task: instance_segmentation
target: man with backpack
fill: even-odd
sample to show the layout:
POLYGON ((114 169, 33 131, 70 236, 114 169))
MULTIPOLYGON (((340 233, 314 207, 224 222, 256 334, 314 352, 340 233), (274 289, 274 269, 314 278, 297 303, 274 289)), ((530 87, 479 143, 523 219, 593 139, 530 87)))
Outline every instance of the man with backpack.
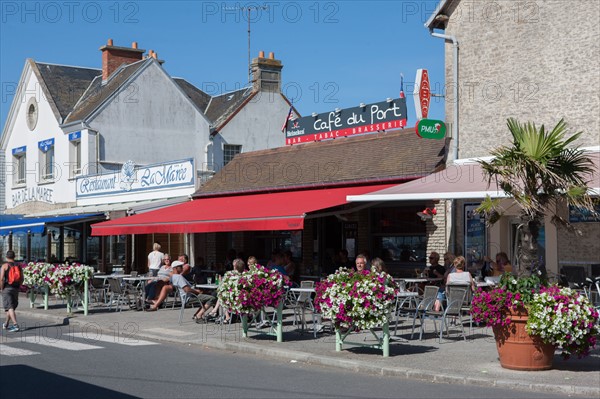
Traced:
POLYGON ((10 332, 16 332, 20 331, 17 321, 15 311, 18 305, 19 288, 23 281, 23 273, 20 265, 14 263, 15 254, 14 251, 10 250, 6 254, 6 262, 1 266, 0 273, 0 289, 2 293, 2 300, 5 311, 7 315, 6 322, 2 324, 2 328, 6 329, 10 332), (12 325, 8 324, 12 321, 12 325))

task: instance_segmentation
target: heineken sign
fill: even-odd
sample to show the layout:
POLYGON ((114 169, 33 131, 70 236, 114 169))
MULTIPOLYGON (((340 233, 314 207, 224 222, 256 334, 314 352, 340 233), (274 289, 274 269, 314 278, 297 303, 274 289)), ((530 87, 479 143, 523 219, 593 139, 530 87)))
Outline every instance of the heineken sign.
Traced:
POLYGON ((286 134, 286 144, 291 145, 301 143, 369 133, 391 129, 402 128, 406 126, 407 117, 406 98, 399 98, 394 100, 390 100, 361 106, 328 112, 300 118, 287 122, 285 130, 286 134))
POLYGON ((446 134, 446 126, 444 122, 439 120, 426 119, 422 119, 418 121, 416 128, 416 132, 419 137, 427 139, 434 139, 438 140, 444 138, 446 134))

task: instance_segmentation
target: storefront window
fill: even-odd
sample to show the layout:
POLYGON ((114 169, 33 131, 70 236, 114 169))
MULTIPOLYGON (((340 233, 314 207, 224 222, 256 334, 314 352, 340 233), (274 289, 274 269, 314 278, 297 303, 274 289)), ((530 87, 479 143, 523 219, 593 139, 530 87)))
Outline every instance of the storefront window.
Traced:
POLYGON ((109 236, 109 247, 107 263, 114 265, 124 265, 125 263, 126 239, 126 235, 121 235, 117 236, 109 236))
POLYGON ((105 237, 92 236, 88 236, 87 240, 87 244, 86 263, 90 266, 94 267, 97 269, 99 265, 100 249, 100 239, 105 237))
POLYGON ((425 262, 426 258, 427 245, 427 241, 425 229, 425 224, 417 214, 424 206, 399 206, 397 207, 384 207, 372 209, 371 216, 371 224, 373 252, 372 257, 380 257, 387 262, 425 262))
POLYGON ((15 260, 21 260, 26 261, 27 254, 26 250, 27 242, 27 233, 18 233, 13 235, 13 250, 15 253, 15 260))
POLYGON ((31 234, 31 261, 46 261, 47 251, 47 243, 46 234, 42 235, 41 233, 31 234))

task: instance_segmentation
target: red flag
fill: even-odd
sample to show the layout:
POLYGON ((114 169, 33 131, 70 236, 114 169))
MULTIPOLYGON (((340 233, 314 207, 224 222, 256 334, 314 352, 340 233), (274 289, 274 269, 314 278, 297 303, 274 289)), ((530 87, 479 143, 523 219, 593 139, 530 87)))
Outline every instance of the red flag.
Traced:
POLYGON ((289 111, 283 124, 281 130, 284 133, 288 132, 287 131, 287 127, 288 121, 289 121, 293 119, 293 106, 290 105, 289 111))

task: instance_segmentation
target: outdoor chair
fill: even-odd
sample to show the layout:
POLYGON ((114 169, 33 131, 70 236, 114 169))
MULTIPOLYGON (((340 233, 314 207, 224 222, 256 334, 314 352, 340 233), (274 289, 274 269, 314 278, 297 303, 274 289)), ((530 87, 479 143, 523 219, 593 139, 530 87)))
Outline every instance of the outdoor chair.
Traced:
POLYGON ((464 340, 466 340, 466 335, 464 329, 462 318, 462 313, 461 309, 465 300, 467 293, 468 287, 459 285, 450 285, 446 287, 447 303, 445 310, 441 311, 436 311, 429 309, 422 313, 421 318, 421 327, 419 339, 421 341, 425 324, 425 320, 432 320, 434 324, 434 330, 437 335, 437 328, 436 321, 440 320, 440 332, 439 341, 441 344, 444 328, 444 326, 448 336, 449 334, 448 322, 450 318, 456 321, 460 326, 464 340))
POLYGON ((108 278, 109 289, 108 293, 110 294, 109 301, 109 311, 111 308, 113 303, 116 303, 115 311, 122 311, 120 305, 124 303, 128 306, 131 304, 130 297, 130 293, 127 289, 123 287, 118 279, 112 278, 108 278))
POLYGON ((424 312, 428 310, 433 308, 437 295, 439 287, 429 285, 424 287, 424 291, 423 298, 417 306, 413 315, 413 322, 412 326, 411 339, 413 338, 415 327, 416 319, 419 318, 422 324, 421 316, 424 312))
POLYGON ((101 304, 106 304, 108 295, 108 287, 104 283, 104 279, 92 278, 89 285, 89 302, 92 303, 96 302, 98 304, 103 303, 101 304))
POLYGON ((194 305, 197 304, 202 307, 202 304, 197 295, 190 292, 186 293, 183 289, 179 289, 176 287, 177 296, 181 303, 179 318, 179 325, 181 325, 183 320, 183 316, 186 305, 191 305, 191 308, 194 308, 194 305))
POLYGON ((418 293, 416 292, 407 290, 406 283, 404 280, 400 279, 395 281, 399 287, 399 291, 396 297, 396 302, 393 316, 395 319, 395 327, 394 334, 396 336, 400 317, 406 316, 408 321, 409 317, 414 314, 418 305, 418 293))
MULTIPOLYGON (((314 313, 314 308, 310 292, 301 292, 296 295, 295 296, 293 291, 288 291, 286 297, 287 305, 284 301, 284 305, 288 308, 292 309, 294 313, 294 318, 293 325, 295 326, 298 318, 302 324, 302 329, 304 330, 306 326, 305 312, 308 310, 312 313, 314 313)), ((314 288, 314 281, 301 281, 300 288, 314 288)))

